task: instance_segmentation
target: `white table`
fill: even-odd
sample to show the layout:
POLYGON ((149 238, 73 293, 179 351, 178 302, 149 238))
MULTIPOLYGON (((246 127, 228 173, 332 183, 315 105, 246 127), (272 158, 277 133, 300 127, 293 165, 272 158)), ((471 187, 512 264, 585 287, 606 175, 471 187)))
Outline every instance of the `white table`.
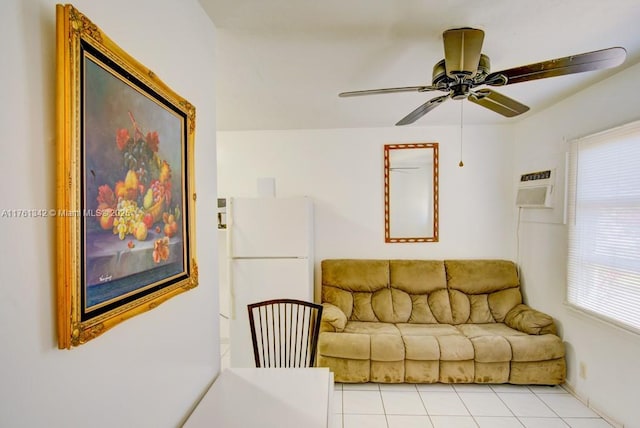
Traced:
POLYGON ((185 424, 184 428, 247 428, 254 427, 277 428, 329 428, 332 415, 333 374, 326 368, 298 368, 294 369, 276 368, 245 369, 233 368, 222 372, 197 406, 185 424))

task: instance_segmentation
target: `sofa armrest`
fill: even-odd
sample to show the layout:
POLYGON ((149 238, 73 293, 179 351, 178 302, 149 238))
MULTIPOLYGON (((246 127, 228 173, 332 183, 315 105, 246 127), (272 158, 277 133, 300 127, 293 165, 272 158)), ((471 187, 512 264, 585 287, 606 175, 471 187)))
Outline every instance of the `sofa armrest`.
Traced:
POLYGON ((504 321, 506 325, 510 327, 528 334, 538 335, 547 334, 557 334, 556 327, 552 317, 523 304, 519 304, 510 310, 505 317, 504 321))
POLYGON ((342 310, 338 307, 332 304, 328 303, 322 303, 323 307, 322 320, 320 330, 322 332, 328 331, 331 332, 341 332, 344 330, 347 321, 346 316, 342 310))

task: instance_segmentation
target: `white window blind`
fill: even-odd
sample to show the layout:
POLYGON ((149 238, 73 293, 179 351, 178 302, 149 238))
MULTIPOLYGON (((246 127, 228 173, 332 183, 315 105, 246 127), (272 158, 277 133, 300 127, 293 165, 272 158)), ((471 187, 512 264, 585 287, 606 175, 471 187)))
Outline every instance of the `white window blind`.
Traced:
POLYGON ((569 232, 568 282, 567 298, 569 304, 631 330, 640 333, 640 121, 631 124, 572 142, 569 173, 569 192, 568 196, 569 232))

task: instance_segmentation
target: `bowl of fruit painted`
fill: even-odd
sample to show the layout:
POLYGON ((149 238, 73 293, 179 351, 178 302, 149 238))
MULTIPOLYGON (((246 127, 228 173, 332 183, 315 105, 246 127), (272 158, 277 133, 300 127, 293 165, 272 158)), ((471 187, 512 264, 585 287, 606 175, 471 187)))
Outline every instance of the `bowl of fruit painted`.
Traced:
MULTIPOLYGON (((179 173, 174 176, 172 163, 177 163, 178 173, 181 168, 179 144, 176 150, 161 150, 161 136, 157 130, 144 132, 134 118, 133 113, 128 113, 133 129, 121 128, 117 129, 114 142, 103 153, 103 167, 100 174, 93 174, 109 181, 99 183, 95 191, 95 199, 91 201, 87 190, 87 206, 96 206, 95 215, 84 217, 86 236, 85 248, 86 260, 86 285, 92 289, 87 294, 88 304, 108 304, 110 299, 147 286, 151 287, 160 279, 165 279, 184 270, 184 255, 182 219, 182 191, 179 173)), ((91 171, 87 176, 90 185, 91 171)))

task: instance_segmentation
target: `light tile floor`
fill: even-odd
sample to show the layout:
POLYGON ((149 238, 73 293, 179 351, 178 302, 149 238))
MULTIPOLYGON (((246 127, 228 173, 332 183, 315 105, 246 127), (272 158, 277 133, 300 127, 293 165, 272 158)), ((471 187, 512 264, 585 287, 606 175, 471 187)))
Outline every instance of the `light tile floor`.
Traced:
POLYGON ((415 385, 411 384, 345 384, 335 383, 333 428, 340 428, 526 428, 611 428, 608 423, 561 387, 463 384, 458 385, 436 384, 415 385))

